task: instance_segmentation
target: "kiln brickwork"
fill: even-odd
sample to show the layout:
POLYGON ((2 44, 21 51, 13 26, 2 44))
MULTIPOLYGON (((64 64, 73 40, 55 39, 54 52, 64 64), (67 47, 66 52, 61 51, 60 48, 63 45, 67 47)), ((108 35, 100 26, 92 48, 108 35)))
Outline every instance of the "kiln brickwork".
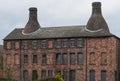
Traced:
POLYGON ((109 32, 109 29, 102 15, 101 10, 101 3, 99 2, 95 2, 92 4, 93 8, 92 15, 89 20, 86 26, 84 25, 78 26, 74 26, 52 27, 48 27, 44 28, 40 27, 40 26, 37 20, 37 9, 35 8, 30 8, 30 17, 28 22, 25 28, 18 28, 14 30, 8 35, 4 38, 4 52, 3 56, 4 68, 3 73, 4 71, 4 77, 8 78, 9 77, 19 81, 31 81, 34 79, 39 79, 47 77, 51 77, 55 75, 56 73, 60 72, 62 75, 65 81, 118 81, 119 67, 119 49, 120 47, 119 42, 119 38, 115 36, 109 32), (33 78, 33 76, 38 76, 38 78, 33 78))

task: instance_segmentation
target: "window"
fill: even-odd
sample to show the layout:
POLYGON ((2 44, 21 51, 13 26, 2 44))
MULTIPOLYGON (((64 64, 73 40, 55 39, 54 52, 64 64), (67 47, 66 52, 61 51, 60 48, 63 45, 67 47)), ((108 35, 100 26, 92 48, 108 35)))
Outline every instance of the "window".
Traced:
POLYGON ((32 42, 32 47, 33 49, 37 49, 37 41, 35 40, 33 41, 32 42))
POLYGON ((47 40, 42 40, 41 43, 41 48, 47 48, 47 40))
POLYGON ((106 65, 107 63, 107 56, 106 52, 102 52, 101 55, 101 63, 102 65, 106 65))
POLYGON ((36 64, 37 62, 37 55, 33 55, 33 64, 36 64))
POLYGON ((101 81, 106 81, 106 70, 102 70, 101 73, 101 81))
POLYGON ((28 62, 28 55, 24 55, 24 64, 27 64, 28 62))
POLYGON ((52 70, 48 70, 48 77, 52 77, 52 70))
POLYGON ((42 70, 41 75, 42 78, 45 78, 46 76, 46 70, 42 70))
POLYGON ((14 56, 14 63, 16 64, 20 64, 20 61, 19 56, 20 55, 16 54, 14 56))
POLYGON ((67 70, 65 68, 63 71, 63 77, 64 81, 67 81, 67 70))
POLYGON ((11 42, 7 42, 7 49, 11 49, 12 47, 11 42))
POLYGON ((28 70, 24 70, 23 73, 23 79, 24 81, 28 81, 28 70))
POLYGON ((70 47, 75 47, 75 39, 70 39, 70 47))
POLYGON ((62 64, 67 64, 68 62, 67 53, 63 53, 62 56, 62 64))
POLYGON ((70 70, 70 81, 76 81, 75 75, 76 77, 75 73, 75 70, 70 70))
POLYGON ((56 48, 61 48, 61 39, 57 39, 56 42, 56 48))
POLYGON ((70 64, 75 64, 75 53, 70 53, 70 64))
POLYGON ((68 39, 63 39, 62 43, 62 47, 65 47, 63 48, 67 47, 67 43, 68 45, 67 40, 68 39))
POLYGON ((57 53, 56 56, 56 64, 61 64, 61 53, 57 53))
POLYGON ((91 65, 94 65, 95 63, 95 59, 96 61, 95 56, 95 52, 90 52, 89 60, 91 61, 89 61, 91 65))
POLYGON ((79 58, 77 60, 79 61, 76 63, 81 64, 83 63, 83 53, 79 52, 77 57, 79 58))
POLYGON ((11 55, 9 54, 6 55, 7 64, 10 65, 11 63, 11 55))
POLYGON ((28 42, 27 41, 23 41, 22 44, 22 48, 25 50, 29 49, 28 48, 28 42))
POLYGON ((83 39, 77 39, 77 47, 83 47, 83 39))
POLYGON ((19 42, 15 42, 15 49, 19 49, 20 47, 20 46, 19 42))
POLYGON ((37 81, 38 77, 37 70, 33 70, 32 73, 32 81, 37 81))
POLYGON ((42 64, 46 64, 46 59, 47 61, 46 57, 46 54, 42 54, 42 64))
POLYGON ((95 81, 95 70, 90 70, 90 81, 95 81))

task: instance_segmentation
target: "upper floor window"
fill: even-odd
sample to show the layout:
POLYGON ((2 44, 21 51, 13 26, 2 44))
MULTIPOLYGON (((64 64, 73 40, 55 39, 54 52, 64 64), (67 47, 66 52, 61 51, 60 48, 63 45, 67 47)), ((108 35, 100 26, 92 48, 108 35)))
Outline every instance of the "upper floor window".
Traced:
POLYGON ((107 56, 106 52, 102 52, 101 55, 101 63, 102 65, 106 65, 107 63, 107 56))
POLYGON ((75 39, 70 39, 70 47, 75 47, 75 39))
POLYGON ((75 53, 70 53, 70 64, 75 64, 75 53))
POLYGON ((56 48, 61 48, 61 39, 57 39, 56 42, 56 48))
POLYGON ((77 39, 77 47, 83 47, 83 39, 79 39, 81 38, 77 39))
POLYGON ((28 62, 28 55, 26 55, 28 54, 24 55, 24 64, 27 64, 28 62))
POLYGON ((20 64, 20 59, 18 54, 15 54, 14 57, 14 63, 16 64, 20 64))
POLYGON ((67 53, 63 53, 62 56, 62 64, 67 64, 68 62, 68 60, 67 53))
POLYGON ((12 43, 11 42, 7 42, 7 46, 6 44, 7 48, 7 49, 11 49, 12 47, 12 43))
POLYGON ((36 64, 37 62, 37 54, 33 54, 33 64, 36 64))
POLYGON ((95 59, 96 61, 95 56, 95 52, 90 52, 90 54, 89 58, 90 62, 89 60, 90 64, 94 65, 95 63, 95 59))
POLYGON ((62 61, 61 57, 61 53, 56 53, 56 64, 61 64, 61 59, 62 61))
POLYGON ((41 48, 47 48, 47 40, 42 40, 41 43, 41 48))
POLYGON ((68 41, 67 43, 67 39, 63 39, 62 43, 62 47, 67 47, 68 41))
POLYGON ((37 45, 38 45, 36 40, 32 41, 32 47, 33 49, 37 49, 37 45))
POLYGON ((20 43, 19 42, 15 42, 15 49, 19 49, 20 47, 20 43))
POLYGON ((25 50, 29 49, 28 48, 28 42, 27 41, 23 41, 22 44, 22 48, 25 50))
POLYGON ((77 60, 79 61, 76 63, 81 64, 83 63, 83 53, 79 52, 77 57, 79 58, 77 60))
POLYGON ((42 54, 42 64, 46 64, 46 59, 47 61, 46 57, 46 54, 42 54))
POLYGON ((7 64, 10 65, 11 63, 11 55, 9 54, 6 55, 7 64))

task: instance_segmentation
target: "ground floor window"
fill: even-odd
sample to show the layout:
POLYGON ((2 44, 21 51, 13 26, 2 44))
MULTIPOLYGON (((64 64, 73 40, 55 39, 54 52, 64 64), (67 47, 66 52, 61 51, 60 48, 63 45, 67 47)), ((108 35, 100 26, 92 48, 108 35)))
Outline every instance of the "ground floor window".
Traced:
POLYGON ((90 70, 90 81, 95 81, 95 70, 90 70))
POLYGON ((32 81, 37 81, 38 77, 37 70, 33 70, 32 73, 32 81))
POLYGON ((24 70, 23 73, 23 79, 24 81, 28 81, 28 70, 24 70))
POLYGON ((101 81, 106 81, 106 70, 102 70, 101 73, 101 81))
POLYGON ((75 70, 70 70, 69 76, 70 74, 69 79, 71 81, 76 81, 75 75, 76 77, 75 72, 75 70))

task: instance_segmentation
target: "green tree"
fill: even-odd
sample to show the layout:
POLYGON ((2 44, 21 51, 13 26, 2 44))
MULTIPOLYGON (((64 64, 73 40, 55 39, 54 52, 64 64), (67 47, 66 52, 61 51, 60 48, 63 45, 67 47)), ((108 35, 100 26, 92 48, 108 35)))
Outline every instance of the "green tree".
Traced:
POLYGON ((62 77, 61 73, 57 73, 55 76, 55 78, 59 81, 64 81, 64 79, 62 77))

